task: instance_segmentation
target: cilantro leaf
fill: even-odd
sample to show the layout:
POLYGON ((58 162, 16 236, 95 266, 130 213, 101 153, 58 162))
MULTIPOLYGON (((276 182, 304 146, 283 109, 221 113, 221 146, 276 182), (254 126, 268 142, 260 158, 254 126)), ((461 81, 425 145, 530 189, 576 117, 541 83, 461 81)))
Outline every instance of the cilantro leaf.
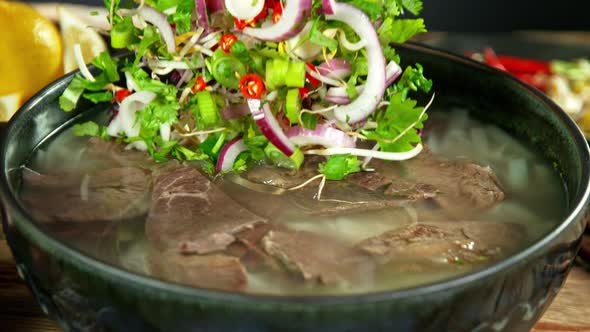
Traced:
POLYGON ((383 112, 378 113, 375 117, 377 124, 377 128, 373 131, 364 131, 365 135, 370 139, 376 140, 383 151, 390 152, 405 152, 411 150, 416 143, 421 143, 421 138, 418 134, 417 130, 423 128, 423 123, 428 118, 427 114, 423 113, 424 107, 416 107, 417 101, 405 98, 399 92, 390 98, 390 104, 387 109, 383 112))
POLYGON ((104 91, 102 92, 96 92, 84 94, 83 95, 84 98, 96 104, 98 103, 111 101, 113 98, 113 92, 111 91, 104 91))
POLYGON ((137 49, 136 59, 134 65, 136 66, 142 58, 145 53, 150 49, 158 46, 158 44, 161 44, 161 37, 154 26, 147 25, 143 30, 143 35, 137 49))
MULTIPOLYGON (((353 5, 363 11, 371 20, 375 20, 379 18, 383 11, 383 1, 377 0, 347 0, 343 2, 346 2, 353 5)), ((394 5, 398 5, 395 2, 394 5)))
POLYGON ((405 99, 410 91, 415 91, 413 92, 421 91, 427 93, 431 90, 432 86, 432 81, 426 78, 423 73, 423 68, 420 64, 416 64, 416 67, 409 66, 405 69, 403 74, 399 81, 395 84, 395 89, 397 93, 401 94, 403 99, 405 99))
POLYGON ((400 0, 402 6, 414 15, 419 15, 423 8, 423 4, 422 0, 400 0))
POLYGON ((176 2, 176 13, 169 15, 169 21, 175 24, 175 29, 177 34, 182 34, 190 31, 192 23, 191 20, 195 5, 195 0, 172 0, 176 2))
POLYGON ((338 43, 335 39, 325 36, 322 32, 323 28, 320 24, 320 20, 318 17, 314 22, 311 29, 309 34, 308 41, 312 43, 323 47, 327 47, 330 51, 334 51, 338 49, 338 43))
POLYGON ((344 179, 347 175, 361 171, 361 162, 356 158, 358 157, 348 154, 342 155, 334 155, 329 158, 326 162, 319 165, 319 172, 325 175, 326 179, 331 180, 340 180, 344 179))
POLYGON ((394 19, 391 17, 387 17, 377 31, 380 40, 383 45, 394 43, 403 43, 415 36, 416 34, 427 31, 424 24, 424 20, 420 18, 416 19, 394 19))
POLYGON ((60 108, 65 111, 68 112, 72 111, 75 107, 79 99, 82 95, 84 91, 84 79, 80 75, 76 75, 72 80, 66 89, 62 94, 59 99, 60 108))

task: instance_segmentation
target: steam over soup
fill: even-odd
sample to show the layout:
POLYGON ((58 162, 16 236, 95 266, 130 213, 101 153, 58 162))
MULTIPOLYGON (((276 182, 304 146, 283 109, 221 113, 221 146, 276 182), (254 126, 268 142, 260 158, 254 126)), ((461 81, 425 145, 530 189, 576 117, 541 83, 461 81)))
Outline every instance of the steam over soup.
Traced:
POLYGON ((142 152, 126 150, 123 144, 96 139, 74 137, 71 130, 65 130, 36 151, 31 163, 23 167, 22 201, 45 230, 61 240, 98 259, 134 272, 185 285, 251 293, 296 294, 346 294, 398 289, 441 280, 483 268, 527 246, 557 223, 566 208, 561 179, 549 162, 498 128, 477 122, 460 109, 450 112, 433 114, 424 132, 425 150, 415 158, 401 162, 371 160, 367 171, 351 174, 341 181, 327 181, 317 174, 324 157, 308 156, 300 170, 294 171, 263 164, 254 166, 239 174, 231 173, 211 178, 201 169, 199 163, 155 162, 142 152))

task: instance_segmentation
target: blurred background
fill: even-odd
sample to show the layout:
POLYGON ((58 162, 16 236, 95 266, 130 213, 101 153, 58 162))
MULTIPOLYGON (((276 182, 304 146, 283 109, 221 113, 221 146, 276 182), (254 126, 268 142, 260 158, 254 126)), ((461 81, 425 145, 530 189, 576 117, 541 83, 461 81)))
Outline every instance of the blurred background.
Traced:
MULTIPOLYGON (((470 32, 507 32, 515 30, 590 30, 590 0, 564 0, 560 1, 538 0, 523 0, 503 1, 481 0, 424 0, 424 10, 421 16, 424 17, 427 27, 431 31, 470 32)), ((103 0, 71 0, 67 3, 97 5, 103 5, 103 0)), ((57 2, 44 0, 27 0, 24 2, 57 2)))

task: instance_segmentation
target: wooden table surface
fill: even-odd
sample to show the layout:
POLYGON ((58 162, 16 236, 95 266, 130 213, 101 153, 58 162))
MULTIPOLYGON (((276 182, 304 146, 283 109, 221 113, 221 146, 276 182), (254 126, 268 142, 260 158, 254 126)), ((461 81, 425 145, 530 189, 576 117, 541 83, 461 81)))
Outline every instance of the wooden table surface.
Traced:
MULTIPOLYGON (((0 239, 0 326, 2 331, 19 332, 34 332, 60 331, 56 323, 45 316, 41 311, 23 282, 18 277, 10 252, 4 239, 0 239)), ((560 292, 555 300, 539 323, 534 327, 533 332, 558 332, 590 331, 590 273, 577 265, 568 278, 565 286, 560 292)))

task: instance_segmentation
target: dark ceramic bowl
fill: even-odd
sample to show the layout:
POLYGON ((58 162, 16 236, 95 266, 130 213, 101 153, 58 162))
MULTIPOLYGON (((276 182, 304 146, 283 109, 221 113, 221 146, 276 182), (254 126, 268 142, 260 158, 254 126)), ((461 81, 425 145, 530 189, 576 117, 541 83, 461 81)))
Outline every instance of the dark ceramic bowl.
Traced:
POLYGON ((584 227, 589 190, 590 163, 588 147, 582 134, 568 116, 542 94, 507 75, 467 59, 418 45, 399 46, 399 52, 405 63, 420 62, 428 75, 436 82, 437 108, 442 109, 452 106, 466 106, 474 116, 502 127, 535 147, 559 167, 566 187, 568 208, 563 220, 541 238, 515 255, 476 272, 441 282, 395 291, 349 296, 285 297, 248 295, 179 286, 124 271, 81 254, 40 230, 16 198, 21 177, 18 167, 26 162, 34 148, 50 134, 91 105, 81 105, 77 111, 68 114, 58 109, 58 98, 73 76, 62 78, 32 98, 10 122, 0 147, 2 201, 4 209, 3 227, 20 271, 42 308, 58 321, 68 331, 301 331, 528 331, 547 308, 564 282, 579 248, 584 227))

